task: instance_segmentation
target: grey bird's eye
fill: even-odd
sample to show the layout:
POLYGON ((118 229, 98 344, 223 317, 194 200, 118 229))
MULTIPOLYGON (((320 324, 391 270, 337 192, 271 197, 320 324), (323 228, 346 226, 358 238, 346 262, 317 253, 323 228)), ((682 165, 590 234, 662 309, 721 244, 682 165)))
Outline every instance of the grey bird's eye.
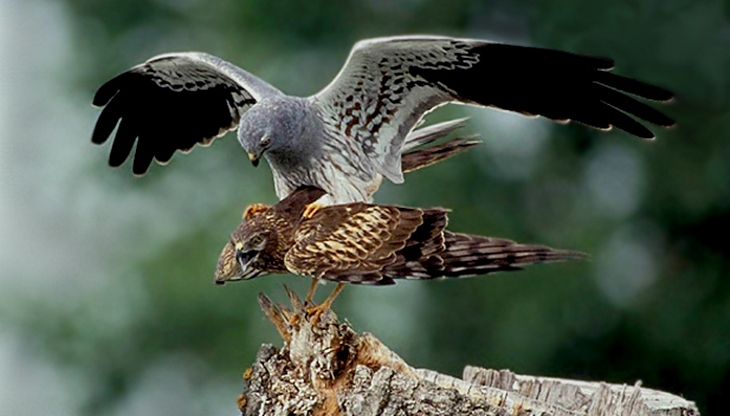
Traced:
POLYGON ((269 136, 265 136, 261 139, 260 144, 263 147, 267 147, 270 145, 271 141, 270 137, 269 136))

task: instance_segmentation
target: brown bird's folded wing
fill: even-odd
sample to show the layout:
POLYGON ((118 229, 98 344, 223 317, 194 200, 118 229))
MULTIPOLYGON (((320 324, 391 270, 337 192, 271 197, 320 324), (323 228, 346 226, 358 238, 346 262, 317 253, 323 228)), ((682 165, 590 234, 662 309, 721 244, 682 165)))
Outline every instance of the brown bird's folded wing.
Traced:
POLYGON ((305 221, 297 231, 294 244, 285 257, 285 265, 293 273, 329 280, 357 283, 386 284, 393 283, 391 279, 385 278, 381 272, 384 266, 396 262, 396 253, 404 248, 413 234, 424 222, 424 210, 356 203, 326 207, 317 212, 311 220, 305 221))

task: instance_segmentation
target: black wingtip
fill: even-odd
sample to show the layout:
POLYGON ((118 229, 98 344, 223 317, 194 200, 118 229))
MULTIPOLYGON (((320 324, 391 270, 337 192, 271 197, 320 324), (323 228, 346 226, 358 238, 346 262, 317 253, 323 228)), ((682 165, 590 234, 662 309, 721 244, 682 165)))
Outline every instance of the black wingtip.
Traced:
POLYGON ((124 80, 128 73, 126 72, 115 77, 108 81, 98 88, 94 96, 92 101, 92 105, 99 108, 107 105, 110 101, 120 90, 120 82, 124 80))
POLYGON ((673 92, 665 88, 650 84, 644 83, 639 82, 641 81, 635 81, 635 82, 643 84, 642 86, 645 92, 642 96, 647 99, 660 102, 667 103, 673 101, 675 96, 673 92))
POLYGON ((137 140, 137 144, 136 149, 133 160, 132 172, 135 176, 139 177, 144 175, 147 171, 152 162, 153 158, 153 149, 150 148, 149 142, 142 140, 137 140))
MULTIPOLYGON (((145 175, 149 167, 149 163, 145 166, 141 166, 143 165, 140 163, 133 163, 133 167, 132 172, 135 177, 141 177, 145 175)), ((135 158, 135 162, 139 159, 135 158)))
POLYGON ((118 118, 112 122, 103 120, 101 115, 95 126, 91 136, 91 142, 95 144, 100 145, 104 143, 109 137, 111 133, 114 129, 118 121, 118 118))
POLYGON ((647 83, 611 72, 601 72, 595 74, 595 81, 599 83, 624 92, 649 100, 659 102, 670 102, 674 97, 674 93, 665 88, 647 83))
POLYGON ((108 104, 102 111, 93 130, 91 140, 95 144, 103 144, 110 136, 112 132, 117 125, 121 117, 121 107, 120 100, 117 99, 110 102, 108 104))
POLYGON ((591 56, 586 56, 593 64, 593 68, 603 71, 612 71, 615 67, 615 61, 612 59, 607 57, 591 56))
POLYGON ((656 139, 656 135, 648 129, 644 127, 643 129, 635 129, 627 132, 643 140, 651 141, 656 139))

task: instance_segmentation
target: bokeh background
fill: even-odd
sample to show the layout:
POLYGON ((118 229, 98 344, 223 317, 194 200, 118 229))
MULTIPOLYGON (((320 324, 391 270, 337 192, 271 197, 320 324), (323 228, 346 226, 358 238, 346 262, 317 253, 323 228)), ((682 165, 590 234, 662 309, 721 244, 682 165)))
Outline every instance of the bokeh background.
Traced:
POLYGON ((116 170, 106 167, 108 148, 91 145, 89 138, 98 111, 89 105, 96 87, 114 75, 160 52, 203 50, 240 65, 291 94, 310 95, 326 85, 342 65, 352 44, 363 37, 423 33, 482 38, 612 57, 618 62, 616 72, 672 89, 678 98, 662 109, 678 120, 678 128, 656 131, 660 139, 646 143, 619 132, 597 132, 578 125, 565 126, 489 110, 449 106, 429 115, 429 122, 470 115, 468 133, 479 133, 485 144, 437 166, 410 175, 404 186, 386 185, 377 196, 380 202, 453 208, 452 229, 591 252, 592 260, 577 264, 540 265, 521 272, 458 281, 406 282, 388 288, 348 287, 334 307, 359 330, 373 332, 412 364, 459 376, 465 364, 508 369, 521 373, 646 385, 695 399, 704 414, 724 414, 730 386, 730 117, 730 2, 715 0, 492 0, 242 1, 220 0, 0 0, 0 379, 0 414, 107 415, 235 415, 242 374, 262 342, 281 343, 258 309, 255 296, 262 291, 283 302, 285 283, 304 293, 309 282, 287 275, 218 287, 211 281, 218 253, 249 202, 275 202, 269 167, 252 168, 231 133, 210 148, 176 156, 168 167, 154 166, 145 178, 133 178, 128 165, 116 170))

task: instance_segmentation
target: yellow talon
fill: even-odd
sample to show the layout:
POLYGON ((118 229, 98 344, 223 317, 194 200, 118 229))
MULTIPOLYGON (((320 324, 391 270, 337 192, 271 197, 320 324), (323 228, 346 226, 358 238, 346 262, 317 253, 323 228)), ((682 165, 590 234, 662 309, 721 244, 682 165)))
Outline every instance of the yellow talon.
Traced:
POLYGON ((321 304, 311 307, 306 310, 307 314, 310 318, 311 325, 316 325, 319 321, 322 314, 326 311, 330 309, 332 304, 336 298, 344 288, 346 284, 339 282, 331 294, 321 304))
POLYGON ((319 321, 321 316, 326 310, 319 305, 315 306, 307 309, 307 315, 309 316, 311 324, 315 326, 317 325, 319 321))
POLYGON ((318 203, 318 202, 314 202, 307 205, 303 213, 303 217, 307 219, 311 219, 318 211, 324 207, 324 206, 318 203))

